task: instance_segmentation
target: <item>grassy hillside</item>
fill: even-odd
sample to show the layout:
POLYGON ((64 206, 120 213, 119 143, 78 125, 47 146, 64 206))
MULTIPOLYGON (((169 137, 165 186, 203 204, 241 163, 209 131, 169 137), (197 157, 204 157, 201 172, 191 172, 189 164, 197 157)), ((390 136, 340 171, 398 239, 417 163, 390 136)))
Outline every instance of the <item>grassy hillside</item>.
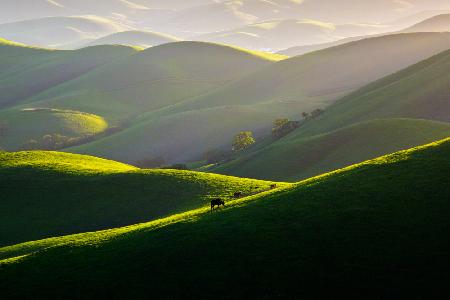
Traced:
MULTIPOLYGON (((70 150, 132 163, 145 157, 150 158, 165 156, 169 162, 176 162, 200 159, 202 154, 208 150, 221 147, 229 147, 233 135, 243 130, 252 130, 269 134, 273 120, 280 117, 288 117, 300 120, 302 111, 310 112, 317 108, 326 108, 342 97, 372 81, 408 66, 439 52, 450 48, 450 34, 432 33, 420 33, 418 34, 402 34, 368 39, 281 61, 260 69, 241 79, 229 83, 198 97, 186 98, 176 104, 141 116, 133 126, 118 134, 84 147, 70 150)), ((90 111, 86 106, 78 110, 90 111)), ((108 100, 111 104, 111 94, 108 100)))
POLYGON ((420 145, 444 138, 450 137, 450 123, 445 123, 422 120, 406 119, 387 119, 360 123, 325 134, 294 140, 284 139, 260 150, 249 153, 229 163, 210 168, 211 172, 263 179, 294 181, 307 178, 357 163, 386 154, 420 145))
POLYGON ((0 269, 0 285, 3 295, 21 297, 95 297, 104 296, 144 298, 150 295, 159 298, 185 298, 188 290, 189 297, 226 299, 249 297, 264 299, 283 298, 319 298, 340 296, 377 299, 413 295, 418 298, 427 297, 435 293, 441 297, 446 295, 449 277, 447 261, 450 244, 448 240, 450 204, 448 197, 450 193, 449 165, 450 140, 443 141, 384 157, 299 183, 294 187, 242 200, 226 209, 210 214, 206 208, 145 224, 109 231, 39 241, 0 249, 3 259, 0 269))
POLYGON ((39 95, 30 100, 39 106, 69 109, 84 111, 100 115, 111 121, 126 120, 146 112, 162 108, 205 93, 222 85, 233 79, 237 79, 249 73, 272 63, 282 56, 246 51, 242 49, 208 43, 192 42, 176 42, 151 48, 113 64, 109 64, 75 80, 66 83, 39 95))
POLYGON ((19 152, 17 153, 0 153, 0 174, 2 201, 0 201, 0 246, 60 235, 111 228, 144 222, 208 205, 211 197, 219 197, 230 198, 237 190, 247 194, 256 193, 269 189, 270 183, 261 181, 185 171, 165 170, 143 170, 127 165, 92 157, 54 152, 19 152))
POLYGON ((33 109, 29 110, 11 110, 0 113, 0 122, 5 129, 0 140, 0 147, 6 150, 17 150, 27 142, 32 139, 39 141, 43 136, 57 134, 65 136, 69 138, 79 138, 96 135, 105 131, 108 127, 107 122, 101 117, 86 113, 75 111, 70 111, 51 109, 33 109))
POLYGON ((0 107, 17 105, 32 96, 64 82, 78 77, 106 63, 119 60, 137 53, 137 49, 129 47, 119 46, 103 46, 91 47, 74 51, 58 51, 36 48, 31 48, 5 41, 0 41, 0 88, 1 92, 0 103, 0 107))
POLYGON ((137 46, 145 48, 156 46, 167 43, 179 41, 179 39, 175 37, 161 33, 144 31, 126 31, 122 32, 115 33, 95 40, 89 43, 89 45, 114 45, 121 44, 119 45, 137 46))
POLYGON ((407 147, 413 146, 447 136, 448 132, 447 128, 450 123, 450 112, 448 90, 450 82, 449 72, 450 68, 450 51, 446 51, 411 67, 375 82, 342 99, 327 109, 323 115, 309 122, 286 137, 261 150, 246 154, 234 161, 219 167, 213 171, 230 174, 289 180, 307 177, 363 160, 407 147), (369 122, 370 120, 408 118, 417 120, 398 120, 369 122), (258 167, 262 162, 269 167, 262 171, 258 167), (440 121, 445 123, 426 122, 418 119, 440 121), (280 172, 286 168, 293 168, 288 172, 280 172), (378 124, 374 129, 371 125, 378 124))
POLYGON ((446 122, 450 122, 450 113, 448 89, 450 82, 449 72, 450 68, 450 51, 446 51, 424 61, 370 84, 359 90, 345 97, 332 106, 322 115, 289 137, 290 139, 322 133, 359 122, 380 118, 404 118, 427 119, 446 122))

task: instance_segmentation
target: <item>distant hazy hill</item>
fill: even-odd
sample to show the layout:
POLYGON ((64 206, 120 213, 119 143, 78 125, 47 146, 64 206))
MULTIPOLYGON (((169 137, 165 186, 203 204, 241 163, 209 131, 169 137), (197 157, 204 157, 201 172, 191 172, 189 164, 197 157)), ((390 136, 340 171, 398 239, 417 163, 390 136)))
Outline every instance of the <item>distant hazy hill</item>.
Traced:
MULTIPOLYGON (((247 130, 269 133, 272 121, 279 117, 289 117, 300 120, 302 112, 327 107, 343 96, 375 80, 404 68, 445 50, 450 47, 450 34, 431 33, 404 34, 381 37, 355 42, 307 55, 289 59, 270 65, 250 74, 239 80, 231 82, 205 94, 197 94, 198 97, 186 98, 175 105, 161 109, 150 114, 141 115, 135 124, 122 132, 91 144, 69 150, 130 162, 134 162, 145 157, 155 157, 164 156, 168 161, 173 162, 200 159, 205 151, 221 147, 229 147, 232 138, 238 131, 247 130)), ((110 95, 103 101, 111 101, 112 95, 124 97, 125 94, 115 93, 110 95)), ((82 111, 91 111, 85 107, 82 111)), ((91 105, 92 101, 85 101, 91 105)), ((47 95, 46 99, 52 98, 47 95)))
POLYGON ((447 90, 450 85, 450 51, 443 53, 369 85, 332 105, 322 116, 309 122, 288 136, 263 149, 247 154, 233 162, 217 168, 215 172, 260 178, 287 179, 299 179, 319 174, 332 168, 338 168, 376 156, 450 135, 450 98, 447 90), (412 118, 416 120, 385 120, 388 118, 412 118), (263 170, 259 167, 262 162, 266 166, 263 170), (423 119, 445 122, 441 123, 427 121, 423 119))
POLYGON ((5 24, 0 24, 0 36, 4 38, 23 43, 28 45, 55 48, 74 48, 81 45, 86 42, 92 40, 120 31, 125 31, 128 27, 114 22, 109 19, 96 16, 81 16, 79 17, 51 17, 5 24))
POLYGON ((435 16, 431 18, 419 23, 404 30, 404 32, 445 32, 450 31, 450 14, 443 14, 441 15, 435 16))
POLYGON ((114 33, 105 37, 100 38, 87 44, 91 46, 94 45, 120 45, 137 46, 145 48, 156 46, 167 43, 179 41, 179 39, 172 36, 154 32, 138 31, 127 31, 123 32, 114 33))
POLYGON ((338 40, 344 37, 374 34, 387 29, 383 26, 358 24, 338 25, 312 20, 274 20, 260 23, 251 24, 246 26, 227 31, 213 33, 196 37, 195 39, 215 42, 236 45, 247 48, 254 49, 264 49, 279 50, 294 46, 317 44, 338 40))

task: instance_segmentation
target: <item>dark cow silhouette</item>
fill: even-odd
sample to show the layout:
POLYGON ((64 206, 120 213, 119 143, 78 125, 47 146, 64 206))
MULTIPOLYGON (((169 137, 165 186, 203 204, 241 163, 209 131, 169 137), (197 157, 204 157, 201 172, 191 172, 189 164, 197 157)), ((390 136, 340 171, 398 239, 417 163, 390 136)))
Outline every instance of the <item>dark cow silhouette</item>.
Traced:
POLYGON ((220 207, 221 205, 224 206, 225 206, 225 202, 220 198, 215 198, 217 199, 213 199, 211 202, 211 210, 214 209, 215 205, 216 206, 220 207))
POLYGON ((243 197, 243 193, 241 192, 235 192, 234 194, 234 198, 239 198, 243 197))
POLYGON ((272 189, 273 189, 277 188, 277 184, 273 184, 269 187, 272 189))

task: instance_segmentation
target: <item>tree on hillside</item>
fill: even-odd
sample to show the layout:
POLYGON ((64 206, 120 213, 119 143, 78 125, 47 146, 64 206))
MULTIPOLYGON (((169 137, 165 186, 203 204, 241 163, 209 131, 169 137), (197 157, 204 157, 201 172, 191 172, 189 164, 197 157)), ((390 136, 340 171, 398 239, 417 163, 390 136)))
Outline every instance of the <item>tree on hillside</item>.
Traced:
POLYGON ((230 153, 228 153, 222 150, 218 149, 213 149, 206 152, 205 152, 203 156, 205 161, 208 163, 206 164, 215 164, 224 161, 229 157, 230 153))
POLYGON ((232 146, 232 150, 236 152, 240 151, 245 149, 256 142, 251 131, 243 131, 236 135, 233 140, 232 146))
POLYGON ((291 121, 286 118, 282 118, 284 119, 277 119, 274 121, 274 125, 272 129, 272 133, 273 137, 278 138, 280 138, 288 134, 301 126, 299 121, 291 121))

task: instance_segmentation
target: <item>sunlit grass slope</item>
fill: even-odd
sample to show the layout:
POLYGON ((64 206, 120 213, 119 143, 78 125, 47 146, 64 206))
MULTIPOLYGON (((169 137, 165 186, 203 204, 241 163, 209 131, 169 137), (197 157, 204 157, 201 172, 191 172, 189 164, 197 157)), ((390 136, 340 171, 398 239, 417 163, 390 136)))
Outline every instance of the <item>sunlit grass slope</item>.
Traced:
POLYGON ((377 299, 394 298, 411 294, 419 298, 436 294, 443 298, 450 279, 448 268, 450 213, 450 161, 450 139, 383 157, 299 183, 293 187, 243 200, 235 206, 211 213, 206 210, 199 210, 145 224, 115 230, 41 241, 0 249, 4 259, 0 268, 0 285, 3 296, 30 297, 41 296, 87 298, 93 297, 146 298, 149 294, 156 298, 208 298, 231 299, 248 297, 262 299, 285 298, 320 298, 341 295, 377 299))
POLYGON ((65 136, 69 138, 79 138, 99 134, 108 128, 108 124, 102 117, 91 114, 75 111, 62 110, 41 108, 36 110, 11 110, 0 112, 0 121, 7 126, 7 130, 0 140, 0 147, 6 150, 18 150, 27 142, 32 139, 38 141, 45 135, 50 135, 57 134, 65 136))
POLYGON ((270 183, 261 181, 185 171, 165 170, 143 170, 119 163, 92 157, 54 152, 19 152, 17 153, 0 153, 0 188, 1 192, 0 211, 0 245, 5 245, 53 236, 110 228, 143 222, 207 205, 210 197, 223 197, 227 199, 237 191, 241 191, 248 195, 270 189, 270 183))
POLYGON ((422 34, 401 34, 374 38, 347 44, 302 56, 288 59, 264 67, 239 80, 234 81, 198 97, 194 97, 162 109, 154 113, 142 115, 139 119, 139 124, 134 124, 127 131, 74 151, 109 157, 116 160, 133 162, 148 157, 167 155, 170 162, 199 159, 204 152, 212 148, 228 147, 232 136, 242 130, 265 131, 270 135, 270 126, 275 118, 288 117, 299 120, 303 111, 310 112, 317 108, 327 108, 345 95, 375 80, 450 48, 450 33, 424 33, 422 34), (173 149, 185 149, 189 150, 172 155, 173 149), (189 130, 189 134, 178 134, 189 130), (204 126, 208 121, 210 125, 204 126))
POLYGON ((448 94, 450 83, 450 50, 442 53, 375 82, 345 97, 327 109, 323 115, 308 122, 298 130, 262 150, 247 154, 233 162, 219 167, 216 171, 239 176, 255 176, 259 178, 268 178, 289 180, 303 178, 367 159, 377 155, 382 155, 390 152, 448 136, 448 125, 450 121, 450 99, 448 94), (397 119, 406 118, 411 120, 401 120, 366 122, 380 119, 397 119), (270 167, 260 171, 259 166, 261 162, 270 167), (348 150, 347 155, 335 155, 344 149, 348 150), (438 121, 447 123, 424 122, 423 120, 438 121), (289 172, 284 172, 285 168, 289 169, 291 165, 293 169, 289 172), (306 151, 310 146, 313 151, 306 151), (361 126, 361 122, 367 125, 361 126), (348 130, 351 128, 360 130, 348 130), (420 121, 413 120, 424 119, 420 121))
POLYGON ((284 139, 258 151, 248 153, 229 163, 214 167, 208 170, 212 172, 263 179, 294 181, 307 178, 390 153, 420 145, 444 138, 450 137, 450 123, 437 122, 424 120, 406 119, 386 119, 384 120, 376 120, 360 123, 324 134, 294 140, 284 139))
POLYGON ((90 71, 99 66, 112 61, 116 61, 136 53, 138 49, 122 46, 103 46, 91 47, 74 51, 59 51, 27 47, 5 41, 0 41, 0 107, 11 106, 19 104, 23 102, 28 98, 64 82, 78 77, 90 71))
POLYGON ((450 82, 450 51, 445 51, 408 68, 370 84, 359 90, 345 97, 331 107, 319 118, 309 123, 289 138, 295 139, 300 136, 322 133, 358 122, 380 118, 418 118, 450 122, 449 90, 450 82))
POLYGON ((257 53, 221 45, 197 42, 176 42, 162 45, 145 50, 127 59, 99 68, 80 78, 66 83, 39 95, 32 99, 38 105, 48 107, 62 107, 68 109, 79 110, 101 115, 112 121, 122 121, 149 111, 160 109, 205 93, 253 71, 273 63, 273 59, 257 53))

